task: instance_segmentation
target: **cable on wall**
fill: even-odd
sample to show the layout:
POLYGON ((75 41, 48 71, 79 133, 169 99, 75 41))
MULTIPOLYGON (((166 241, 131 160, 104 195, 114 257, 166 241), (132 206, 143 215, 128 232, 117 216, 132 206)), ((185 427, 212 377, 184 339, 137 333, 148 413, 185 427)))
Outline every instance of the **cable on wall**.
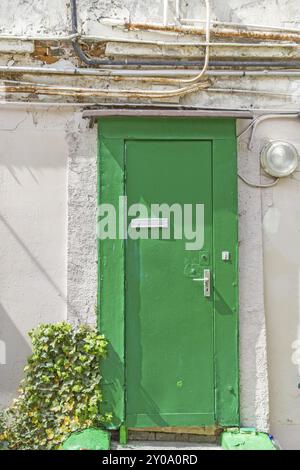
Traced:
POLYGON ((250 181, 240 174, 238 172, 238 177, 246 184, 249 186, 256 188, 269 188, 275 186, 278 182, 280 178, 276 178, 273 182, 264 184, 250 182, 250 181))

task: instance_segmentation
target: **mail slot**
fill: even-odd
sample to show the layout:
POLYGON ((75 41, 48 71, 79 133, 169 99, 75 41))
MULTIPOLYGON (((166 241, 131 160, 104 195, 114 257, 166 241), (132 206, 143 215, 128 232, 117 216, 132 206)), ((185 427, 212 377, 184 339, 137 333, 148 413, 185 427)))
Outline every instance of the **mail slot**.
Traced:
POLYGON ((133 228, 168 228, 168 219, 166 218, 136 218, 131 220, 130 226, 133 228))

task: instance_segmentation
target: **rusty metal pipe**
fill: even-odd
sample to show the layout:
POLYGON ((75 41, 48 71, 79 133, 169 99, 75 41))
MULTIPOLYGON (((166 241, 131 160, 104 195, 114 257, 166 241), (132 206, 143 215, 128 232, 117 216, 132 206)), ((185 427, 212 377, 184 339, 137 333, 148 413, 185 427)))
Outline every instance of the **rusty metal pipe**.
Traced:
POLYGON ((188 86, 165 91, 163 90, 148 90, 150 91, 131 89, 113 90, 97 88, 75 87, 43 84, 39 83, 25 82, 20 81, 6 80, 4 85, 0 85, 0 92, 13 93, 27 93, 47 95, 54 95, 71 96, 75 97, 84 96, 122 97, 133 98, 158 98, 162 99, 177 96, 183 96, 189 93, 201 90, 210 86, 210 81, 200 81, 188 86))
MULTIPOLYGON (((293 42, 300 43, 300 34, 292 33, 286 33, 266 31, 254 31, 239 29, 227 29, 214 28, 210 31, 212 36, 223 38, 229 38, 252 39, 257 40, 280 41, 293 42)), ((165 33, 181 34, 199 36, 204 36, 206 29, 200 28, 179 26, 175 25, 165 25, 127 22, 121 23, 116 22, 115 26, 123 27, 128 30, 153 31, 165 33)), ((111 23, 114 24, 113 20, 111 23)))
MULTIPOLYGON (((51 95, 61 94, 67 96, 106 96, 115 97, 124 96, 134 98, 146 97, 142 90, 112 90, 93 88, 64 86, 58 85, 52 85, 41 83, 24 82, 20 81, 7 80, 4 85, 0 85, 0 91, 6 92, 27 93, 51 95)), ((211 88, 209 82, 200 81, 192 86, 179 89, 183 95, 189 92, 188 88, 193 88, 193 91, 197 91, 201 89, 206 92, 229 93, 256 94, 297 98, 300 96, 299 94, 293 93, 280 92, 265 90, 260 90, 233 88, 226 87, 222 88, 211 88)), ((167 98, 166 92, 162 91, 149 91, 149 95, 152 94, 157 97, 162 98, 167 98)), ((170 92, 171 93, 178 94, 178 89, 170 92)))

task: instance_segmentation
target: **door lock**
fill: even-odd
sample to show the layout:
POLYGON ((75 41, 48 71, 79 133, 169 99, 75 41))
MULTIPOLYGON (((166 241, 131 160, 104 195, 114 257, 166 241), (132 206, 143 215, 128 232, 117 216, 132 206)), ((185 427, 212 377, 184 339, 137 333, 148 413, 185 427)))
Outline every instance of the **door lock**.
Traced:
POLYGON ((193 281, 198 281, 198 282, 202 281, 203 283, 203 293, 204 297, 210 297, 211 289, 211 280, 210 269, 204 269, 203 272, 203 278, 193 278, 193 281))

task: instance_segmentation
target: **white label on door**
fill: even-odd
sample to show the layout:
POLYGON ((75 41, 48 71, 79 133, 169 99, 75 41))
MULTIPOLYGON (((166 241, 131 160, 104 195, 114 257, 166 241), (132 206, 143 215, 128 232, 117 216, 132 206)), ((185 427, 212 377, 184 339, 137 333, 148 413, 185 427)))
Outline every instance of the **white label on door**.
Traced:
POLYGON ((168 228, 168 219, 166 218, 135 218, 137 219, 132 219, 130 226, 133 228, 168 228))

